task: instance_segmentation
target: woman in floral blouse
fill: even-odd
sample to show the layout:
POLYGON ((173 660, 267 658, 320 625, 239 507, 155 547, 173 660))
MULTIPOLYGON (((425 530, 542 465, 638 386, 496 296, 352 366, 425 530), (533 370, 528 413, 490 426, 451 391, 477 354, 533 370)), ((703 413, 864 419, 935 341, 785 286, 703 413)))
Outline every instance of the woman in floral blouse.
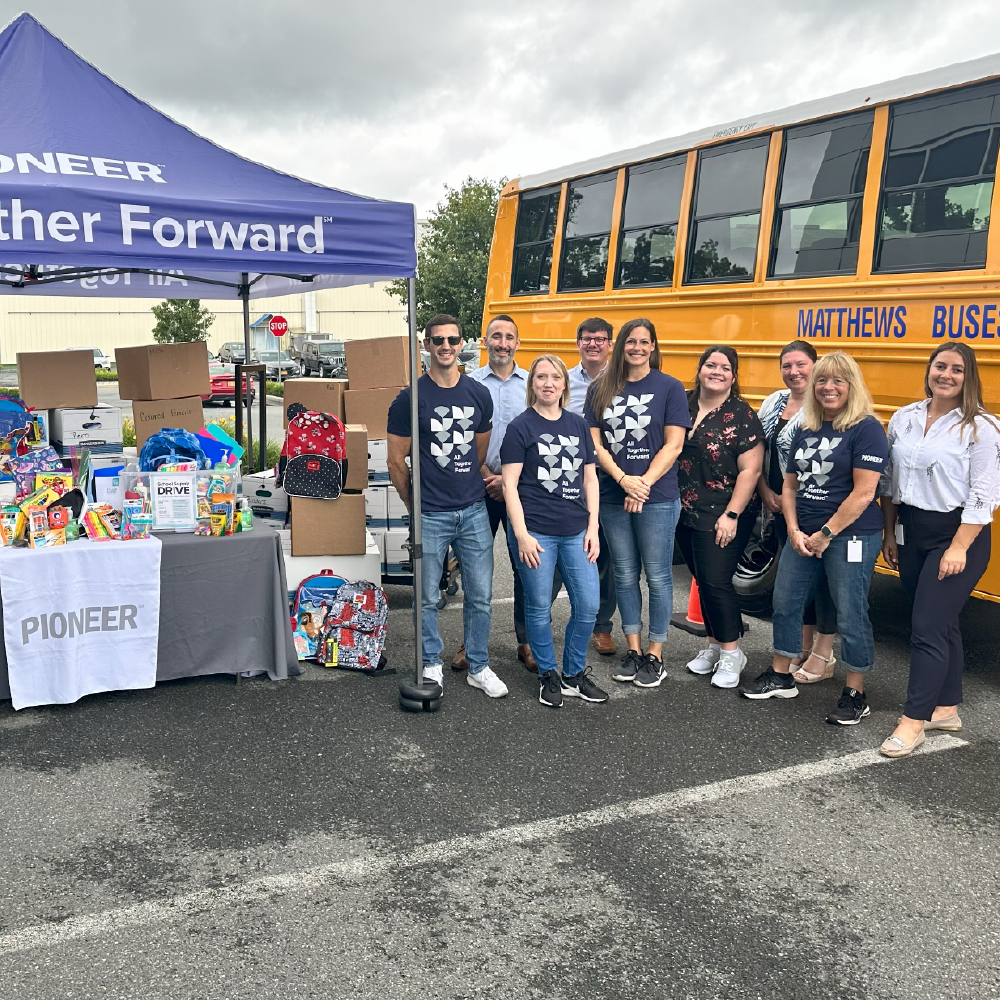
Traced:
POLYGON ((725 345, 708 347, 699 358, 694 389, 687 393, 693 426, 678 462, 678 479, 682 509, 676 537, 686 562, 698 584, 709 646, 686 666, 695 674, 713 674, 712 685, 723 688, 736 688, 747 657, 737 647, 743 624, 732 578, 753 528, 754 514, 747 509, 762 471, 764 432, 758 417, 740 395, 738 380, 738 356, 734 348, 725 345))

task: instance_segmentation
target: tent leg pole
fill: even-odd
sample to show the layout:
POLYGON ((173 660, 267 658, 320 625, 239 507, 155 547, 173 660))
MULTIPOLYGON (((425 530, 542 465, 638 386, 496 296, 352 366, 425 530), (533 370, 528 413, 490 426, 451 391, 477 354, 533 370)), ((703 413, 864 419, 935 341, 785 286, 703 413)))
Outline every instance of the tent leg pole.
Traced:
MULTIPOLYGON (((254 469, 252 450, 252 379, 248 377, 246 381, 246 391, 244 396, 244 380, 240 377, 236 389, 240 401, 240 405, 245 407, 246 447, 247 470, 251 473, 254 469)), ((243 272, 240 293, 242 299, 243 309, 244 343, 245 349, 244 364, 251 365, 250 318, 249 295, 250 289, 248 272, 243 272)), ((265 405, 267 400, 261 400, 261 405, 265 405)), ((238 434, 237 441, 242 444, 238 434)))
POLYGON ((411 412, 411 498, 410 535, 410 554, 413 570, 415 640, 414 644, 416 684, 423 685, 422 638, 422 575, 421 490, 420 473, 418 385, 421 360, 416 319, 416 291, 414 278, 408 278, 407 290, 410 364, 411 412))

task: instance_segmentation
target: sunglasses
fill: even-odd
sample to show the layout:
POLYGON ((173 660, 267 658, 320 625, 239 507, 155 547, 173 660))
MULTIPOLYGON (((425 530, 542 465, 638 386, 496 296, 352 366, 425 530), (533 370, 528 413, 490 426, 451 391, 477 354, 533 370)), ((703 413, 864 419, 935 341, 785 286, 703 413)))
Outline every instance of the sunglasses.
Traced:
POLYGON ((447 341, 450 346, 459 346, 462 342, 462 336, 451 336, 447 337, 441 336, 433 336, 429 338, 433 346, 441 346, 447 341))

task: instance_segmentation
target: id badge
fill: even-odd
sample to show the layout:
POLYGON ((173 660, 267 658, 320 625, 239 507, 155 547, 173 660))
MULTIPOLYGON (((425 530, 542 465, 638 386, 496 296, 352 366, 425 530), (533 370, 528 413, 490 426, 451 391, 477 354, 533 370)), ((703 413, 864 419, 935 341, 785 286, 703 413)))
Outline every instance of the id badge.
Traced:
POLYGON ((905 545, 904 536, 904 528, 901 522, 897 521, 895 527, 895 540, 897 545, 905 545))
POLYGON ((861 540, 855 539, 850 539, 847 544, 847 561, 850 563, 862 563, 863 548, 861 540))

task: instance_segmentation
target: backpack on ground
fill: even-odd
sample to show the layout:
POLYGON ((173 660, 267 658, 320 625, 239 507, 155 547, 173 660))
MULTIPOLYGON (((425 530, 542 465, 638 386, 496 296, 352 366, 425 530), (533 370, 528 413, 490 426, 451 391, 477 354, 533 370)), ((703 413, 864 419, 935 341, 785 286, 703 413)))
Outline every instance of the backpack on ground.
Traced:
POLYGON ((346 436, 343 422, 336 416, 316 411, 300 410, 293 415, 290 407, 290 416, 279 464, 280 484, 288 495, 324 499, 337 499, 340 495, 346 475, 346 436))
POLYGON ((328 612, 339 590, 346 582, 343 578, 334 574, 332 570, 323 570, 318 574, 307 576, 298 586, 292 604, 290 616, 294 643, 299 660, 316 658, 322 640, 323 626, 328 612))
POLYGON ((388 604, 384 591, 373 583, 366 581, 359 581, 342 585, 328 609, 323 626, 323 639, 316 660, 323 666, 354 670, 370 675, 381 675, 395 673, 395 669, 385 667, 384 651, 388 611, 388 604))

